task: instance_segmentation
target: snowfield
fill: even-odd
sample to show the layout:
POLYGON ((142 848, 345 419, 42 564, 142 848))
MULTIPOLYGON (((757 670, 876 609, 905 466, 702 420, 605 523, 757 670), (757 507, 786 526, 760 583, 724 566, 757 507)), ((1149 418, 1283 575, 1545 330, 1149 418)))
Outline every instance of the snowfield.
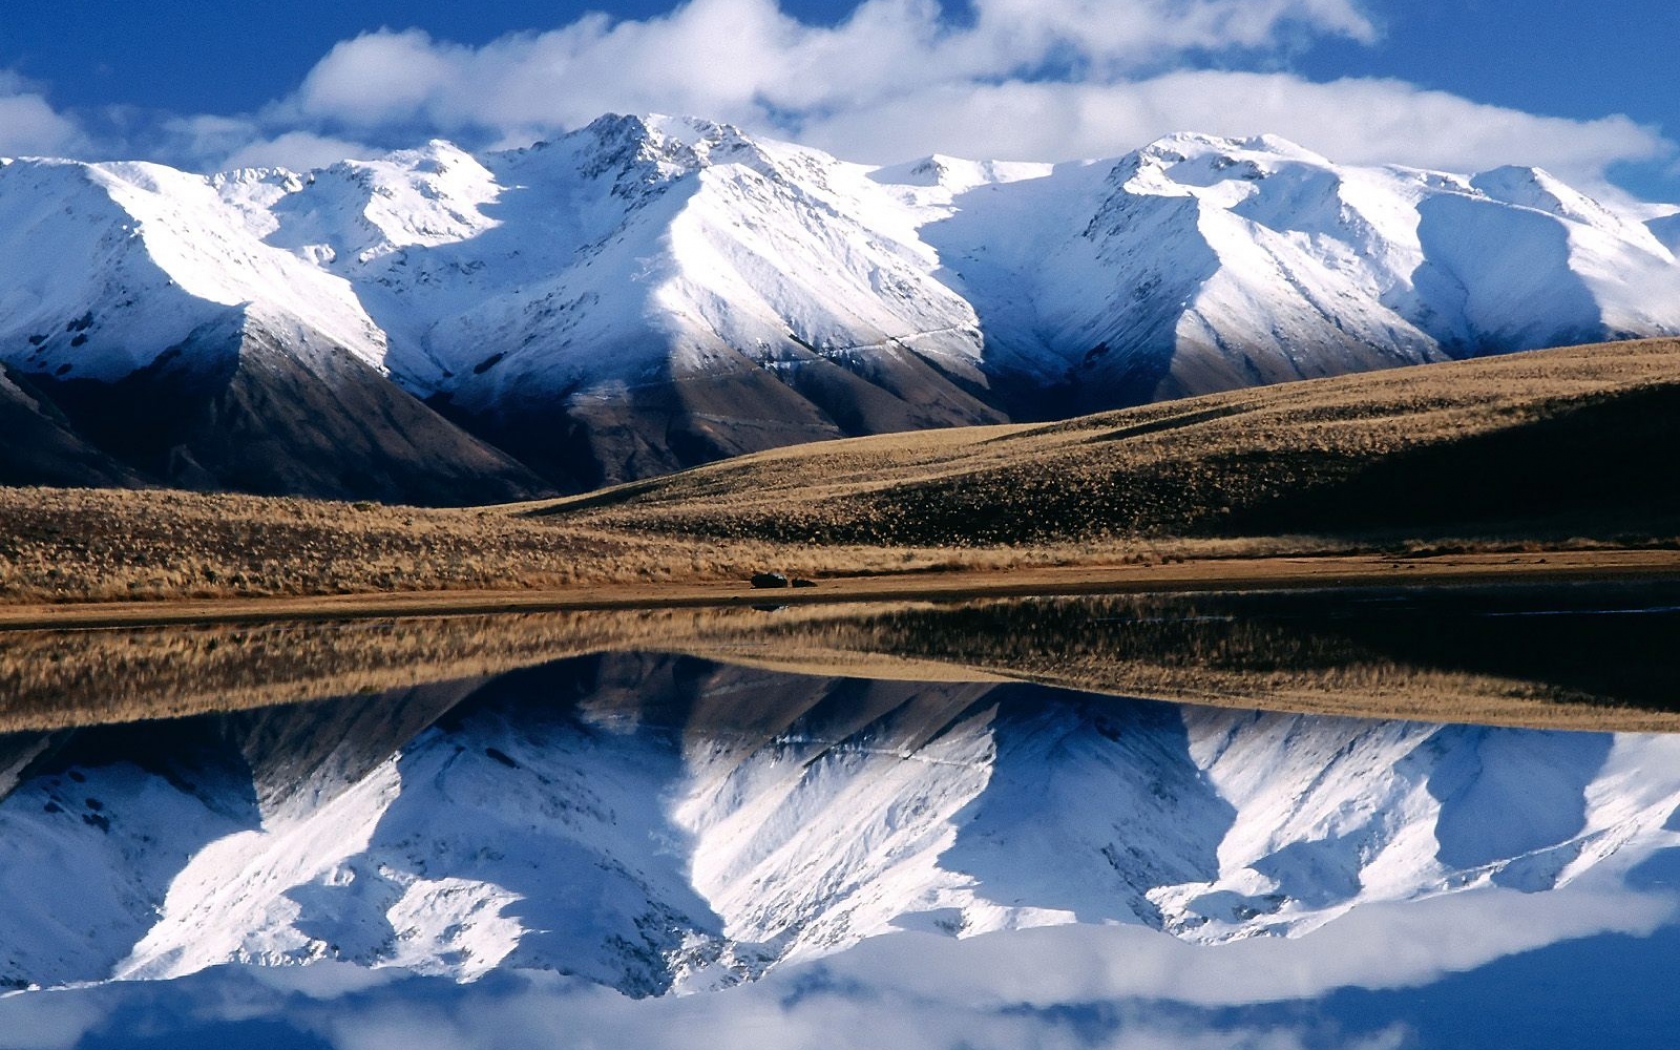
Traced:
POLYGON ((742 443, 1057 413, 1496 351, 1680 332, 1680 277, 1673 216, 1600 204, 1537 169, 1505 168, 1473 175, 1337 164, 1275 137, 1170 136, 1116 160, 1054 166, 936 158, 876 169, 697 119, 608 116, 567 137, 520 150, 475 156, 445 142, 309 172, 246 170, 201 177, 150 164, 11 160, 0 175, 0 359, 27 374, 115 379, 144 367, 212 321, 254 310, 269 328, 315 333, 382 370, 411 393, 507 428, 564 416, 610 430, 592 404, 634 404, 643 388, 731 376, 727 405, 686 405, 696 418, 721 414, 745 431, 762 415, 776 432, 742 443))

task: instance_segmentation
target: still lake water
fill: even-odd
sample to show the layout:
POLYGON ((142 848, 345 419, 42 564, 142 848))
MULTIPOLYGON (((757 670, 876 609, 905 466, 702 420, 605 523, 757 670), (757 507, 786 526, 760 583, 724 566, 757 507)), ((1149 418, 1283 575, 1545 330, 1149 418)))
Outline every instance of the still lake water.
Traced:
POLYGON ((1680 704, 1680 588, 1652 584, 1466 590, 1026 600, 946 606, 538 616, 0 636, 0 988, 0 1047, 1670 1047, 1680 1021, 1680 734, 1680 704), (1471 718, 1568 729, 1473 726, 1471 718))

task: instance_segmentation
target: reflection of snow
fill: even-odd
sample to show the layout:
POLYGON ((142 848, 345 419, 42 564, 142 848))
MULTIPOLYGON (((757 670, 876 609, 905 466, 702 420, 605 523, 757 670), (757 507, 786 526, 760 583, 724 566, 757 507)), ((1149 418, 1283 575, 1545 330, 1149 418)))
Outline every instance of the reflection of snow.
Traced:
MULTIPOLYGON (((1278 940, 1311 934, 1315 959, 1342 952, 1334 980, 1404 981, 1599 930, 1649 927, 1662 910, 1619 889, 1665 886, 1664 850, 1680 845, 1680 738, 1531 732, 1259 714, 1072 696, 1031 686, 877 683, 801 678, 664 658, 624 657, 557 665, 500 679, 392 755, 320 748, 314 775, 294 761, 271 764, 306 784, 272 805, 273 785, 237 780, 245 760, 220 760, 229 728, 194 722, 193 766, 149 751, 146 767, 96 763, 28 780, 0 805, 0 979, 21 983, 178 976, 229 961, 288 964, 334 960, 474 981, 508 970, 560 972, 638 996, 721 988, 817 958, 867 957, 880 937, 961 963, 1050 942, 976 935, 1045 926, 1058 951, 1113 980, 1111 951, 1152 952, 1168 970, 1212 966, 1180 943, 1225 943, 1221 995, 1269 980, 1274 951, 1301 983, 1277 995, 1321 992, 1278 940), (931 934, 1008 948, 933 948, 931 934), (1172 939, 1102 930, 1114 925, 1169 931, 1172 939)), ((1188 987, 1104 991, 1195 999, 1188 987)), ((1067 980, 1071 964, 1049 965, 1045 980, 1067 980)))

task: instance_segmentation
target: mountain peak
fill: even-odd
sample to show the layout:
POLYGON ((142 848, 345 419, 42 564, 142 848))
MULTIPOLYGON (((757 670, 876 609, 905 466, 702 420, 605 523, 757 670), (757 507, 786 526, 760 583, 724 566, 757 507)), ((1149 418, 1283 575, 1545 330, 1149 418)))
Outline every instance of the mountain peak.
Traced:
POLYGON ((953 196, 981 186, 1015 182, 1048 176, 1055 166, 1049 164, 1028 162, 976 161, 935 153, 913 161, 873 169, 868 176, 874 182, 889 186, 914 188, 920 190, 942 190, 953 196))
POLYGON ((737 126, 690 116, 675 116, 659 114, 650 114, 641 118, 644 125, 652 132, 669 142, 679 143, 693 149, 702 150, 721 145, 737 145, 753 143, 753 138, 737 126))
POLYGON ((1144 162, 1159 165, 1170 165, 1193 161, 1206 161, 1218 166, 1230 166, 1245 161, 1260 163, 1270 160, 1281 160, 1303 162, 1327 167, 1332 166, 1328 159, 1280 136, 1264 134, 1243 138, 1234 138, 1195 132, 1180 132, 1158 138, 1131 154, 1144 162))
POLYGON ((1168 135, 1108 165, 979 162, 937 153, 897 166, 870 168, 714 121, 679 116, 611 114, 540 146, 476 156, 444 140, 303 174, 260 168, 206 178, 153 165, 23 161, 0 168, 0 256, 18 261, 0 269, 0 359, 27 374, 117 380, 177 346, 200 325, 243 303, 308 326, 571 488, 629 479, 725 455, 820 437, 1057 414, 1460 355, 1680 331, 1679 222, 1592 201, 1539 169, 1504 167, 1470 178, 1391 167, 1338 166, 1279 136, 1168 135), (652 385, 681 383, 682 395, 645 395, 652 385), (677 424, 653 405, 686 405, 677 424))
POLYGON ((907 185, 931 187, 946 185, 954 170, 960 170, 972 163, 945 155, 936 153, 902 164, 889 166, 878 169, 872 174, 876 181, 898 185, 907 185))
POLYGON ((1616 218, 1595 199, 1569 186, 1542 168, 1529 166, 1507 165, 1477 174, 1469 181, 1472 187, 1493 199, 1511 205, 1539 210, 1574 221, 1591 224, 1616 223, 1616 218))
POLYGON ((435 137, 419 147, 391 152, 380 159, 386 162, 438 174, 461 163, 479 164, 473 155, 450 141, 435 137))
POLYGON ((622 182, 625 176, 633 176, 631 181, 644 184, 658 182, 695 171, 703 165, 703 160, 690 145, 662 130, 659 125, 675 123, 669 118, 616 114, 607 114, 559 140, 579 153, 579 174, 589 180, 615 172, 615 180, 622 182))

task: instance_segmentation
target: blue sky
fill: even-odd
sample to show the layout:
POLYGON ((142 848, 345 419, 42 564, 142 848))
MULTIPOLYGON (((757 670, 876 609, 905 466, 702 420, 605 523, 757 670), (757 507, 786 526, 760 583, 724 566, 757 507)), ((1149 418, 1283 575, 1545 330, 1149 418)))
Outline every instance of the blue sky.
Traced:
POLYGON ((296 0, 242 5, 221 0, 7 0, 0 12, 0 151, 145 156, 204 169, 227 161, 305 164, 441 135, 483 148, 561 133, 605 109, 697 112, 868 160, 889 161, 932 151, 1052 159, 1119 153, 1168 130, 1283 134, 1338 159, 1464 168, 1536 162, 1582 182, 1606 179, 1648 199, 1679 200, 1680 82, 1672 50, 1680 35, 1680 5, 1668 0, 1617 0, 1591 9, 1573 0, 945 0, 874 0, 861 11, 845 0, 626 0, 597 4, 534 0, 296 0))

